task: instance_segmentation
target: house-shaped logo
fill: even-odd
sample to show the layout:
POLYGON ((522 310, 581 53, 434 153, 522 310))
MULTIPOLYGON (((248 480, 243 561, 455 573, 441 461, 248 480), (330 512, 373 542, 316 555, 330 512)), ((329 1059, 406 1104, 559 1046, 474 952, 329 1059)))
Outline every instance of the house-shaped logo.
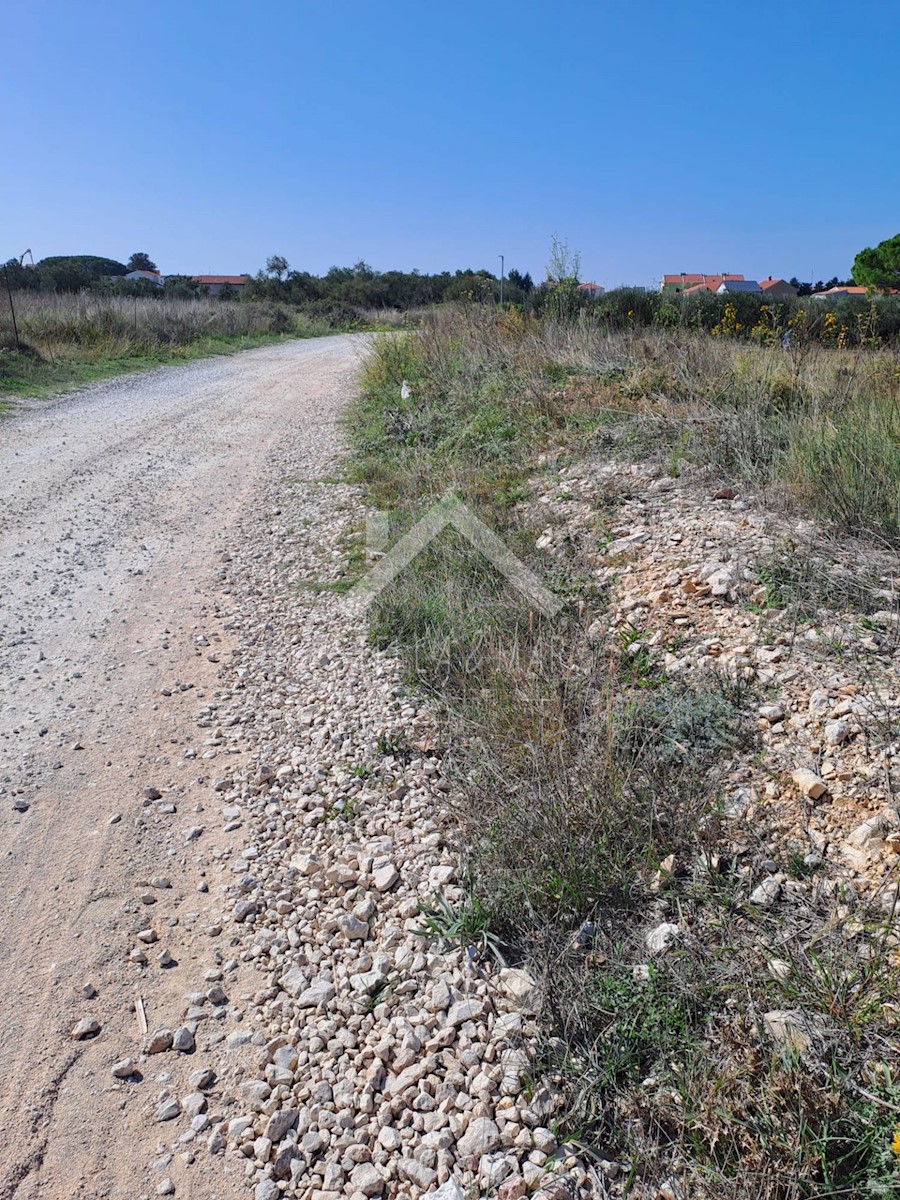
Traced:
POLYGON ((467 508, 455 493, 446 493, 390 550, 384 552, 388 539, 388 514, 378 512, 370 515, 367 524, 367 552, 381 555, 370 571, 355 584, 349 595, 371 601, 386 587, 448 526, 452 527, 485 557, 523 596, 531 606, 547 616, 556 616, 563 604, 520 559, 515 556, 495 533, 467 508))

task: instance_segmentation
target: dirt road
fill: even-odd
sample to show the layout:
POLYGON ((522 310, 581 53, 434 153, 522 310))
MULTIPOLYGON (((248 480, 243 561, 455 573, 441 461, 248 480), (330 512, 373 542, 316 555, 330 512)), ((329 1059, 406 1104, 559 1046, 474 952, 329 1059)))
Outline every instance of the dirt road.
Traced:
MULTIPOLYGON (((157 964, 159 946, 146 945, 149 968, 139 975, 127 958, 141 929, 165 927, 177 960, 179 929, 191 926, 200 898, 189 860, 168 849, 161 863, 160 821, 179 822, 189 839, 200 792, 215 768, 216 747, 185 755, 182 748, 196 735, 196 713, 215 687, 217 661, 228 655, 227 632, 211 632, 221 545, 238 513, 253 505, 256 487, 281 439, 312 438, 333 421, 347 395, 364 340, 336 337, 289 344, 116 381, 20 414, 0 425, 0 1186, 3 1199, 133 1198, 152 1193, 146 1171, 162 1132, 147 1116, 147 1090, 139 1101, 109 1073, 121 1045, 140 1045, 139 993, 152 1031, 160 1014, 184 1002, 176 977, 157 964), (96 1018, 101 1032, 82 1041, 71 1038, 72 1028, 84 1018, 96 1018), (176 795, 156 796, 153 789, 177 775, 176 795), (148 886, 166 868, 172 887, 148 886)), ((195 1173, 177 1194, 224 1199, 240 1192, 220 1167, 195 1173)), ((154 1092, 169 1078, 162 1065, 154 1092)))

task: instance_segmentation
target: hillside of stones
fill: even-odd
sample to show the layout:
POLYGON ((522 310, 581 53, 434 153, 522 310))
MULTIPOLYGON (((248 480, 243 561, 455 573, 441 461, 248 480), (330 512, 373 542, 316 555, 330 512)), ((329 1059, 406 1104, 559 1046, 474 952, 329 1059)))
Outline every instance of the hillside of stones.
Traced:
POLYGON ((809 872, 840 879, 894 907, 900 858, 900 557, 875 543, 825 531, 796 512, 783 513, 776 498, 762 498, 723 483, 705 484, 695 476, 673 478, 651 465, 590 460, 552 470, 552 457, 528 518, 543 528, 537 545, 564 559, 575 545, 609 595, 609 619, 597 624, 596 635, 627 631, 632 655, 642 651, 669 676, 696 680, 713 671, 747 682, 754 700, 760 745, 736 767, 725 806, 745 850, 752 830, 754 846, 773 866, 764 893, 773 903, 786 879, 784 864, 797 855, 809 872), (597 517, 602 515, 606 536, 597 541, 597 517))

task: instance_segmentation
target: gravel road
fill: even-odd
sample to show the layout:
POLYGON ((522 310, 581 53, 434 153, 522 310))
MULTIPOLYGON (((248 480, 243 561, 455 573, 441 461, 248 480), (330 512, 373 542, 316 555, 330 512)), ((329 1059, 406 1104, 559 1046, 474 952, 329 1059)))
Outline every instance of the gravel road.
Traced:
POLYGON ((0 877, 0 1195, 6 1197, 135 1196, 135 1166, 157 1141, 135 1120, 123 1146, 121 1095, 113 1092, 100 1043, 111 1029, 138 1034, 134 980, 121 970, 122 930, 135 927, 135 881, 158 872, 152 828, 134 823, 145 787, 152 785, 187 717, 181 704, 159 705, 163 688, 195 700, 215 678, 216 667, 194 644, 210 604, 210 583, 222 567, 216 554, 239 513, 254 504, 261 477, 271 471, 281 445, 294 436, 313 444, 332 423, 350 388, 365 338, 344 336, 289 344, 125 378, 25 411, 0 424, 0 877), (95 1040, 73 1041, 68 1032, 82 1016, 98 1016, 104 1029, 95 1040), (84 986, 96 988, 98 997, 85 1001, 84 986))

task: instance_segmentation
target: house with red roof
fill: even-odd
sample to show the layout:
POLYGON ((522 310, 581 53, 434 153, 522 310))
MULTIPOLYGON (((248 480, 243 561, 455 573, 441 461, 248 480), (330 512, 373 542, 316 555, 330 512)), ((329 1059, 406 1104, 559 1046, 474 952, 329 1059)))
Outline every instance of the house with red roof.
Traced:
POLYGON ((191 277, 191 282, 205 289, 210 296, 217 296, 225 287, 238 294, 250 279, 250 275, 196 275, 191 277))
POLYGON ((664 275, 662 285, 660 290, 665 293, 680 294, 688 291, 707 290, 714 293, 724 281, 743 281, 745 277, 741 274, 701 274, 681 273, 664 275))
POLYGON ((761 290, 765 295, 775 297, 795 297, 799 294, 797 288, 783 279, 772 277, 771 276, 759 281, 759 285, 761 290))
POLYGON ((811 299, 827 300, 850 296, 865 296, 869 294, 870 289, 864 286, 845 286, 839 285, 821 292, 812 293, 811 299))

